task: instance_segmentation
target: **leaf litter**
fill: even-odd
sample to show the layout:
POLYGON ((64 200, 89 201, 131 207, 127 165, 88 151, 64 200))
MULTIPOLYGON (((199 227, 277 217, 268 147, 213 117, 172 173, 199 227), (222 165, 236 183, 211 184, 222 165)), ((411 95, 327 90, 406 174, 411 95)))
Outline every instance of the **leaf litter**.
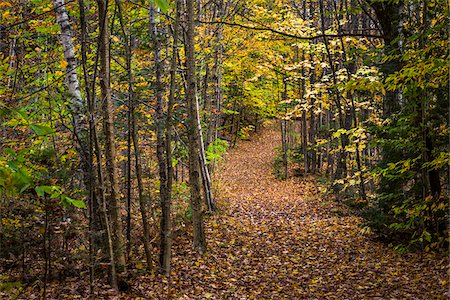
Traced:
MULTIPOLYGON (((219 211, 205 218, 205 229, 209 248, 204 255, 200 255, 191 249, 191 228, 186 227, 174 237, 171 274, 168 278, 153 271, 149 274, 142 270, 130 282, 131 292, 117 294, 106 286, 97 286, 95 294, 89 299, 425 299, 448 299, 448 257, 435 253, 414 253, 400 254, 361 230, 359 225, 363 220, 353 215, 343 206, 332 199, 322 196, 314 177, 293 177, 286 180, 278 180, 272 173, 272 161, 276 146, 280 144, 279 133, 270 129, 265 129, 248 141, 241 141, 237 147, 228 151, 215 177, 217 183, 219 211)), ((48 289, 47 299, 87 299, 87 279, 63 284, 51 283, 48 289)), ((154 257, 157 258, 157 247, 153 247, 154 257)), ((34 295, 31 290, 21 296, 34 295)))
POLYGON ((226 154, 224 162, 215 177, 218 182, 220 212, 208 217, 205 225, 208 243, 208 252, 201 256, 190 250, 190 235, 178 236, 174 241, 173 265, 170 280, 170 292, 167 281, 155 285, 153 279, 146 277, 150 286, 142 285, 141 293, 147 297, 179 299, 448 299, 448 258, 440 254, 428 253, 410 253, 402 255, 362 231, 359 226, 362 220, 348 212, 346 208, 331 199, 320 196, 314 177, 291 178, 283 181, 272 176, 272 161, 276 147, 280 142, 277 131, 266 129, 249 141, 244 141, 226 154), (160 292, 148 294, 149 288, 160 292))

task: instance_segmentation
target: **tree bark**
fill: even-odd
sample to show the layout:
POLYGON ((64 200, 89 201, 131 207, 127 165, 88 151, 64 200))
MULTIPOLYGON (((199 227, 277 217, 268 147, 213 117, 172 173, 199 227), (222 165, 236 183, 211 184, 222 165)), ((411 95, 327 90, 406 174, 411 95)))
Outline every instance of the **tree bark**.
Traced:
POLYGON ((198 113, 196 101, 196 81, 195 70, 194 35, 195 31, 194 24, 194 0, 186 0, 186 43, 185 48, 186 64, 187 68, 186 73, 187 85, 186 96, 186 100, 188 107, 188 141, 189 163, 189 174, 190 196, 192 212, 193 226, 193 248, 202 254, 206 249, 206 244, 203 221, 202 206, 200 187, 199 160, 199 152, 200 148, 199 141, 198 113))
POLYGON ((175 98, 176 78, 178 47, 178 36, 180 24, 180 0, 176 0, 176 4, 175 21, 173 26, 173 37, 172 54, 170 64, 170 87, 165 130, 165 137, 166 141, 165 145, 167 172, 167 197, 162 207, 160 241, 160 267, 163 273, 170 276, 171 258, 172 232, 171 231, 171 203, 173 178, 172 153, 171 143, 172 139, 172 121, 173 107, 175 98))
MULTIPOLYGON (((400 33, 401 13, 403 5, 403 0, 398 1, 370 1, 369 4, 374 10, 383 32, 383 37, 385 44, 385 55, 400 55, 400 47, 398 39, 400 33)), ((383 113, 385 117, 389 117, 400 108, 398 97, 398 91, 388 91, 384 97, 383 108, 383 113)), ((386 77, 397 71, 401 68, 401 63, 398 57, 387 60, 380 68, 386 77)))
POLYGON ((78 141, 78 151, 84 172, 88 168, 86 167, 88 147, 87 127, 86 116, 86 111, 80 89, 80 86, 76 70, 77 68, 77 64, 71 30, 68 16, 64 0, 53 0, 53 4, 55 9, 55 13, 61 32, 60 36, 64 51, 64 58, 67 63, 66 70, 66 82, 70 98, 70 109, 72 116, 73 128, 74 134, 78 141))
POLYGON ((110 59, 109 36, 107 6, 107 0, 97 0, 99 12, 100 38, 99 50, 100 70, 99 74, 103 115, 103 128, 105 136, 105 151, 107 175, 109 183, 109 193, 108 198, 109 210, 111 221, 112 230, 114 233, 114 249, 117 267, 117 270, 120 274, 126 272, 126 264, 124 252, 125 248, 119 203, 120 192, 119 187, 118 172, 116 158, 115 138, 114 127, 114 107, 112 102, 112 98, 110 84, 110 59))
POLYGON ((153 47, 155 71, 155 84, 154 82, 156 101, 156 112, 155 116, 157 141, 156 152, 159 169, 159 177, 160 185, 159 190, 161 213, 162 211, 160 222, 160 254, 159 259, 161 272, 168 273, 169 269, 170 259, 170 241, 170 200, 168 196, 168 163, 165 152, 167 148, 166 143, 170 142, 166 140, 165 131, 165 123, 164 110, 162 80, 162 64, 160 56, 161 45, 158 34, 158 25, 155 18, 156 9, 152 6, 150 9, 150 26, 151 38, 153 42, 153 47))

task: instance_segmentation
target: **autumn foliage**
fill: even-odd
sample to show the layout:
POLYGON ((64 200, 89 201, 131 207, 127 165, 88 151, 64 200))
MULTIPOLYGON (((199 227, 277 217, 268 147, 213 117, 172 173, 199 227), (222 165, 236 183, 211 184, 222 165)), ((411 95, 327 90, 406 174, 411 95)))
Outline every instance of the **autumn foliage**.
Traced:
POLYGON ((45 298, 204 299, 446 299, 448 259, 441 253, 448 248, 449 102, 448 4, 441 0, 298 1, 278 0, 146 0, 132 1, 114 0, 0 0, 0 298, 23 299, 45 298))

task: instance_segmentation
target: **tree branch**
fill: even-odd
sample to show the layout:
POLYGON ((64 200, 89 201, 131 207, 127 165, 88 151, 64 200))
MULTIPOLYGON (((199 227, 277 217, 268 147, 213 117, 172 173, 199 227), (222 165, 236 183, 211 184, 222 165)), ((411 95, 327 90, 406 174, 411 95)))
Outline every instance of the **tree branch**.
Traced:
POLYGON ((322 34, 311 36, 301 36, 293 34, 280 31, 272 28, 266 27, 259 27, 236 23, 224 21, 215 21, 211 22, 207 21, 198 21, 199 23, 206 24, 221 24, 231 26, 239 27, 245 29, 253 30, 258 31, 268 31, 276 34, 295 39, 304 40, 313 40, 323 38, 328 38, 351 37, 367 37, 383 39, 383 36, 379 35, 372 34, 356 33, 329 34, 322 34))

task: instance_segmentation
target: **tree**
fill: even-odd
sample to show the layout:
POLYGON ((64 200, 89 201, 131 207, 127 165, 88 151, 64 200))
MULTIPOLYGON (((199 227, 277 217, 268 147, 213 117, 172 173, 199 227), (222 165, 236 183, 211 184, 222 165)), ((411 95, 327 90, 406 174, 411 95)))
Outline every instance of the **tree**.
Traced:
POLYGON ((188 118, 187 122, 189 162, 189 179, 191 206, 192 210, 193 230, 193 246, 196 251, 203 253, 206 249, 206 242, 204 230, 200 183, 200 170, 199 153, 200 147, 199 143, 200 139, 200 135, 198 123, 198 116, 196 77, 195 68, 195 55, 194 50, 195 44, 194 33, 195 35, 194 18, 194 0, 187 0, 185 11, 186 15, 185 24, 185 45, 186 67, 186 100, 188 108, 188 118))
POLYGON ((125 248, 125 244, 123 234, 123 227, 121 219, 120 206, 120 195, 118 174, 116 158, 116 153, 114 127, 114 107, 112 101, 110 82, 110 58, 108 18, 108 11, 107 2, 103 0, 97 0, 99 15, 99 49, 100 71, 99 75, 100 79, 101 97, 103 113, 103 129, 105 136, 105 152, 107 176, 109 184, 108 189, 108 209, 111 220, 111 228, 113 232, 113 246, 116 264, 118 273, 126 273, 125 248))

